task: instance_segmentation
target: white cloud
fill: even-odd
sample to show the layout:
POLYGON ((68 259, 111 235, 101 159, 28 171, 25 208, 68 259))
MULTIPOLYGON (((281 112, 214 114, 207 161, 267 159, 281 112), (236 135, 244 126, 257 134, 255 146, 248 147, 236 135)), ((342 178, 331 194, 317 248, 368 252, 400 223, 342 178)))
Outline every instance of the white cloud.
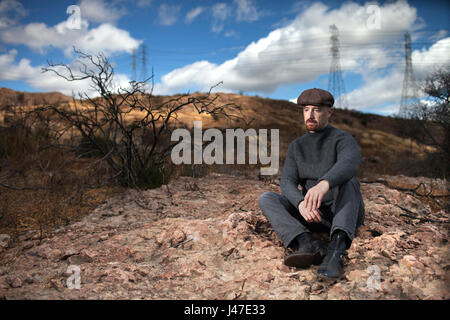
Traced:
POLYGON ((179 13, 180 11, 180 6, 173 6, 165 4, 161 4, 158 9, 158 22, 162 25, 168 26, 172 25, 177 22, 179 13))
POLYGON ((100 23, 109 23, 113 24, 123 16, 127 11, 123 8, 119 9, 110 4, 102 0, 81 0, 79 4, 80 8, 80 13, 82 18, 91 22, 100 23))
POLYGON ((204 12, 205 9, 202 7, 197 7, 189 11, 186 15, 185 21, 186 23, 190 23, 194 21, 200 14, 204 12))
POLYGON ((231 8, 225 3, 218 3, 211 7, 213 20, 212 31, 215 32, 220 32, 223 30, 225 21, 231 14, 231 8))
MULTIPOLYGON (((386 76, 379 76, 369 73, 365 74, 364 84, 359 88, 351 92, 347 95, 347 99, 351 104, 351 108, 367 111, 384 111, 375 108, 386 103, 391 103, 387 109, 392 113, 394 109, 397 113, 402 93, 404 73, 404 62, 397 64, 386 76)), ((429 49, 415 50, 412 53, 412 62, 415 78, 418 85, 433 70, 432 66, 437 66, 450 63, 450 57, 447 52, 450 52, 450 38, 445 38, 434 44, 429 49)), ((420 91, 417 93, 420 95, 420 91)))
POLYGON ((13 49, 7 53, 0 56, 0 80, 19 80, 22 74, 26 74, 30 73, 31 68, 29 64, 31 62, 27 59, 22 59, 19 64, 15 64, 15 58, 17 54, 17 50, 13 49))
POLYGON ((259 19, 259 14, 253 0, 234 0, 234 1, 237 6, 237 11, 236 20, 239 21, 244 21, 251 22, 255 21, 259 19))
POLYGON ((427 76, 430 71, 430 66, 440 66, 450 63, 450 37, 448 37, 435 42, 431 47, 427 49, 415 50, 412 53, 412 63, 414 67, 415 75, 418 80, 423 80, 427 76))
POLYGON ((23 58, 17 64, 16 60, 17 50, 10 50, 9 52, 0 56, 0 80, 9 81, 7 80, 18 81, 22 81, 38 89, 46 91, 58 91, 70 95, 73 90, 85 90, 89 88, 89 84, 87 81, 71 82, 63 81, 53 73, 41 73, 41 66, 33 67, 28 59, 23 58))
POLYGON ((364 84, 359 88, 347 94, 346 98, 349 103, 349 107, 352 109, 363 110, 370 109, 388 102, 394 102, 399 103, 402 91, 403 77, 403 69, 399 67, 394 69, 387 75, 383 77, 372 76, 368 75, 364 80, 364 84))
POLYGON ((128 32, 110 24, 102 24, 97 27, 92 29, 88 29, 88 24, 85 20, 81 20, 81 29, 71 29, 68 20, 60 23, 52 27, 48 27, 45 23, 31 23, 24 26, 20 26, 6 29, 0 35, 0 40, 6 43, 13 44, 22 44, 42 53, 47 49, 51 47, 62 49, 69 57, 74 45, 77 49, 91 53, 103 52, 107 55, 116 52, 129 52, 138 47, 141 41, 132 38, 128 32))
POLYGON ((137 6, 141 8, 145 7, 149 7, 151 5, 152 1, 153 0, 138 0, 137 2, 137 6))
POLYGON ((78 38, 74 45, 78 48, 94 53, 101 51, 107 54, 114 52, 126 52, 131 53, 134 49, 138 47, 141 41, 139 41, 131 37, 128 31, 116 28, 115 26, 107 24, 101 24, 99 27, 92 29, 82 37, 78 38))
POLYGON ((441 39, 447 36, 448 35, 448 31, 446 30, 441 30, 431 36, 430 38, 432 41, 436 41, 441 39))
POLYGON ((213 19, 212 28, 212 32, 220 33, 224 28, 227 19, 234 16, 236 21, 240 22, 242 21, 249 22, 253 22, 259 19, 260 15, 253 0, 234 0, 233 3, 235 5, 230 5, 226 3, 217 3, 211 7, 212 21, 213 19))
MULTIPOLYGON (((134 39, 126 30, 122 30, 110 23, 103 23, 94 28, 89 28, 89 24, 85 17, 97 21, 108 20, 100 17, 99 14, 97 18, 83 16, 83 10, 79 29, 74 29, 69 18, 53 26, 48 26, 44 23, 31 23, 24 25, 9 25, 0 31, 0 41, 6 44, 23 45, 43 54, 50 48, 61 49, 70 59, 73 54, 73 47, 83 52, 96 55, 100 52, 107 56, 115 53, 126 52, 130 53, 139 46, 142 41, 134 39)), ((0 81, 22 81, 37 89, 47 91, 59 91, 70 95, 74 91, 90 92, 90 85, 88 81, 67 82, 53 73, 41 73, 42 66, 33 66, 30 60, 24 58, 17 60, 18 51, 14 49, 0 55, 0 81)), ((116 74, 114 83, 126 85, 129 79, 124 75, 116 74)), ((1 1, 0 10, 5 10, 5 1, 1 1)), ((104 1, 93 1, 97 5, 105 5, 104 1)), ((69 65, 76 67, 73 60, 69 65)), ((111 17, 112 21, 118 17, 111 17)))
MULTIPOLYGON (((225 84, 219 90, 224 90, 271 93, 280 85, 301 82, 311 82, 319 76, 328 73, 331 60, 330 55, 329 28, 330 24, 336 24, 340 31, 341 55, 341 66, 344 71, 360 72, 381 69, 398 62, 398 57, 394 60, 392 57, 399 54, 398 50, 403 50, 403 46, 398 44, 399 39, 403 39, 403 33, 414 25, 417 17, 416 10, 403 1, 380 6, 380 14, 382 18, 380 31, 368 29, 366 23, 368 17, 366 6, 349 2, 332 11, 322 3, 315 3, 305 9, 290 23, 271 32, 265 37, 251 43, 234 58, 219 64, 203 61, 197 62, 166 74, 156 89, 166 93, 192 90, 192 86, 206 90, 221 81, 225 84)), ((223 28, 223 23, 230 14, 229 8, 224 2, 214 5, 213 15, 216 19, 213 30, 219 33, 223 28)))
POLYGON ((0 3, 0 28, 8 27, 17 23, 19 19, 25 16, 27 12, 21 3, 15 0, 2 0, 0 3))
MULTIPOLYGON (((28 59, 23 58, 18 62, 16 62, 17 50, 13 49, 6 53, 7 54, 0 55, 0 81, 22 81, 39 90, 46 91, 58 91, 70 96, 74 93, 82 92, 86 93, 90 96, 98 96, 99 94, 91 89, 91 81, 87 80, 74 81, 70 82, 61 78, 52 72, 42 72, 42 66, 32 66, 28 59)), ((121 74, 115 74, 112 88, 117 88, 118 86, 127 87, 129 82, 128 76, 121 74)), ((76 75, 78 70, 76 62, 72 62, 70 66, 76 75)), ((67 74, 67 70, 61 67, 57 67, 56 70, 62 74, 67 74)), ((88 63, 88 61, 83 62, 88 63)))
POLYGON ((229 31, 228 31, 224 33, 224 36, 228 38, 231 37, 238 37, 238 34, 233 30, 229 31))

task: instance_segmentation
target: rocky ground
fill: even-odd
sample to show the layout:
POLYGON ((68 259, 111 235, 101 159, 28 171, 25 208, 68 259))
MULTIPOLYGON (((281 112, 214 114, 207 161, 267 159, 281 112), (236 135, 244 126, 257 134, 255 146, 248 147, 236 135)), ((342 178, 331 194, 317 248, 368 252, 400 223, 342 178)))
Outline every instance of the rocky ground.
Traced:
POLYGON ((212 174, 200 179, 182 177, 161 188, 141 192, 129 191, 106 202, 81 221, 55 231, 51 237, 41 240, 38 232, 30 232, 20 238, 18 243, 12 241, 8 235, 0 235, 0 298, 13 299, 450 299, 450 262, 448 238, 449 214, 447 210, 437 210, 413 192, 392 187, 396 183, 420 187, 425 192, 433 187, 436 201, 447 201, 448 187, 443 181, 398 176, 363 182, 361 186, 366 208, 366 222, 359 230, 345 261, 345 273, 339 281, 323 280, 316 275, 317 265, 307 269, 289 268, 283 265, 284 250, 258 206, 258 197, 265 191, 281 192, 278 182, 221 174, 212 174))

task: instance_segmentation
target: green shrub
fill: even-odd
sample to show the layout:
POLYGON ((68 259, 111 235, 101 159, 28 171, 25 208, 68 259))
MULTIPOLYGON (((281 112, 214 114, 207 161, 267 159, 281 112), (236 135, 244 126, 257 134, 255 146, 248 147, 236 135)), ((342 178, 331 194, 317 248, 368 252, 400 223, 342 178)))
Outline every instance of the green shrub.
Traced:
POLYGON ((137 160, 132 163, 133 168, 132 172, 135 173, 134 181, 134 185, 130 184, 130 179, 123 177, 124 179, 119 182, 124 186, 129 187, 137 187, 141 189, 152 189, 157 188, 164 184, 167 184, 170 177, 168 173, 163 169, 159 167, 153 162, 146 166, 142 166, 137 160))

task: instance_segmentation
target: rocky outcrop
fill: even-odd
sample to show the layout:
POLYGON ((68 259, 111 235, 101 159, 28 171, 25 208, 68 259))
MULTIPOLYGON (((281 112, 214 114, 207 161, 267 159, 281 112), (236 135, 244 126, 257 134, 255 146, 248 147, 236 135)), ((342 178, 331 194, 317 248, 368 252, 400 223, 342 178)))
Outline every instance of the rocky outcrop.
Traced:
MULTIPOLYGON (((281 192, 277 182, 219 174, 212 174, 200 179, 182 177, 160 188, 139 193, 132 190, 107 201, 82 220, 55 231, 51 237, 40 240, 38 232, 30 232, 22 236, 19 243, 12 243, 7 236, 3 236, 0 270, 0 296, 9 299, 449 299, 449 251, 448 236, 449 214, 443 210, 437 211, 412 194, 389 187, 389 183, 360 183, 367 210, 365 225, 360 228, 345 261, 345 274, 340 281, 323 280, 316 275, 317 265, 307 269, 287 268, 283 263, 284 250, 258 206, 258 196, 265 191, 281 192)), ((407 179, 417 185, 424 180, 419 178, 387 177, 384 181, 407 179)), ((448 185, 434 181, 434 187, 448 192, 448 185)))

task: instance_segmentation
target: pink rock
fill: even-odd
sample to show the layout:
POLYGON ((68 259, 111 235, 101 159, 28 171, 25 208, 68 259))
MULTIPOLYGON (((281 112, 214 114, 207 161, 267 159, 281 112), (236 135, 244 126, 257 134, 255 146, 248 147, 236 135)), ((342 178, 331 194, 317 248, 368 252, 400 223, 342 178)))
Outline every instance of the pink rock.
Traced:
POLYGON ((84 251, 79 254, 70 256, 68 259, 69 263, 75 265, 80 265, 85 263, 89 263, 93 261, 93 258, 94 254, 87 250, 84 251))
POLYGON ((413 256, 411 255, 407 255, 403 257, 399 262, 400 265, 403 265, 411 269, 411 268, 415 268, 420 270, 424 270, 425 268, 425 266, 413 256))
POLYGON ((260 276, 260 280, 263 282, 269 282, 273 280, 275 278, 271 273, 267 272, 263 272, 260 276))
POLYGON ((320 280, 317 275, 317 266, 298 270, 284 265, 283 258, 286 251, 258 206, 257 197, 265 191, 281 191, 256 179, 223 174, 206 176, 199 179, 182 177, 161 188, 140 192, 139 200, 148 210, 136 204, 138 193, 130 191, 111 199, 101 208, 79 222, 63 228, 39 245, 22 251, 9 248, 1 255, 9 265, 0 268, 0 283, 9 298, 38 298, 54 296, 58 299, 131 299, 144 297, 148 299, 287 299, 449 299, 446 275, 450 265, 448 237, 444 224, 432 223, 411 223, 411 219, 399 215, 404 212, 392 204, 396 203, 418 213, 421 209, 420 204, 400 191, 394 190, 382 184, 361 183, 367 211, 365 224, 357 234, 345 262, 345 278, 328 283, 320 280), (64 282, 70 274, 63 274, 71 262, 79 264, 82 280, 82 290, 77 293, 73 290, 65 290, 64 282), (369 265, 378 265, 381 271, 381 289, 368 291, 367 281, 370 274, 366 270, 369 265), (122 207, 125 211, 119 216, 102 216, 103 212, 118 212, 122 207), (35 284, 28 286, 26 274, 36 275, 35 284), (59 289, 58 293, 49 293, 48 284, 59 289), (17 275, 18 279, 10 277, 9 281, 13 286, 6 282, 6 276, 17 275), (59 254, 68 260, 56 260, 59 254), (52 285, 48 279, 55 279, 52 285))
POLYGON ((333 285, 328 291, 327 299, 332 300, 348 300, 350 297, 349 290, 342 285, 341 283, 336 283, 338 284, 333 285))
POLYGON ((61 290, 64 286, 61 280, 62 279, 51 279, 50 282, 50 286, 54 288, 54 289, 61 290))
POLYGON ((6 280, 6 283, 10 285, 13 288, 18 288, 22 286, 23 285, 23 281, 19 276, 15 275, 8 275, 5 280, 6 280))
POLYGON ((170 239, 170 245, 173 247, 175 247, 181 243, 186 240, 186 234, 181 230, 175 230, 175 231, 172 235, 170 239))
POLYGON ((441 281, 437 280, 434 280, 430 282, 427 282, 425 287, 423 290, 423 295, 424 295, 423 299, 430 300, 449 300, 450 298, 450 289, 448 285, 441 281))
POLYGON ((151 232, 153 231, 149 229, 146 229, 142 230, 139 234, 139 236, 146 240, 151 240, 154 236, 153 232, 151 232))
POLYGON ((369 276, 367 270, 353 270, 349 272, 344 276, 348 279, 346 280, 357 282, 365 282, 369 276))
POLYGON ((137 251, 132 253, 133 261, 137 263, 143 262, 148 256, 148 253, 137 251))

